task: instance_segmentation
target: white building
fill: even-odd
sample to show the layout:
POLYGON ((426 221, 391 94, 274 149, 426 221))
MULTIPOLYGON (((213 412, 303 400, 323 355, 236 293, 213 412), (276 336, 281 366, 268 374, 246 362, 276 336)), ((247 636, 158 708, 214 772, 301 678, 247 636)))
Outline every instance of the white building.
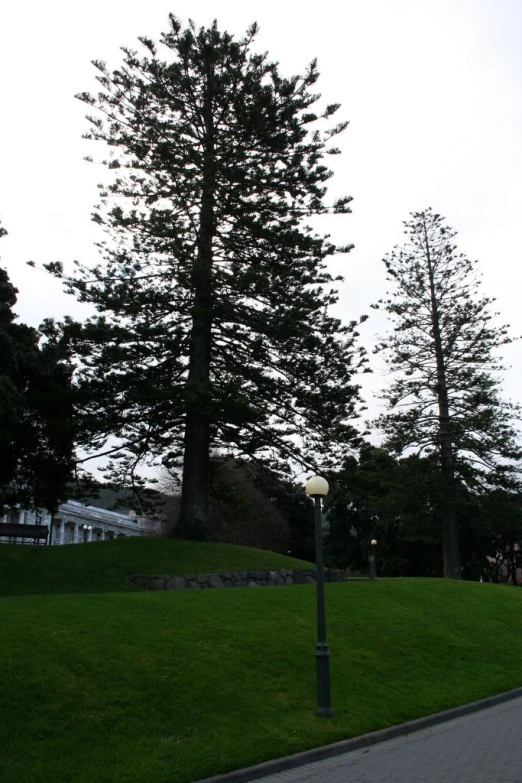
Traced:
POLYGON ((125 536, 151 535, 155 532, 153 524, 145 517, 137 517, 133 510, 126 513, 111 511, 93 506, 86 506, 76 501, 68 501, 60 506, 56 514, 52 516, 46 511, 34 511, 20 510, 12 511, 0 519, 0 543, 15 543, 60 545, 84 543, 125 536), (37 536, 37 532, 34 526, 41 526, 40 531, 46 538, 31 537, 31 531, 37 536), (22 526, 29 526, 26 533, 22 526))

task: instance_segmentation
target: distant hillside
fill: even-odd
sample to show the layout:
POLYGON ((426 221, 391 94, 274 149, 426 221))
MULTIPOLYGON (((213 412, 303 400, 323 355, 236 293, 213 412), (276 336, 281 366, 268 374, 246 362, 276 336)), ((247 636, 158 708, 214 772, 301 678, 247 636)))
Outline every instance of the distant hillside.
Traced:
MULTIPOLYGON (((83 483, 78 484, 71 484, 71 495, 70 499, 76 500, 95 507, 118 512, 125 513, 134 508, 135 510, 137 503, 137 499, 130 488, 116 488, 111 485, 95 482, 83 483)), ((159 503, 163 502, 161 494, 153 489, 147 487, 146 492, 145 505, 154 504, 155 501, 159 503)), ((148 512, 143 509, 144 516, 148 512)))

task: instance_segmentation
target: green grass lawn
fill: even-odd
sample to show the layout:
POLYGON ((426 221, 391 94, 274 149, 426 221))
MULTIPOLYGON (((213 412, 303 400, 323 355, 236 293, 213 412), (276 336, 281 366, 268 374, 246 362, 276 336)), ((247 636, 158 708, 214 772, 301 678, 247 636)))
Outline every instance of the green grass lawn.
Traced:
MULTIPOLYGON (((35 595, 11 595, 0 598, 1 648, 0 780, 5 783, 182 783, 363 733, 522 685, 522 591, 489 584, 413 579, 326 585, 327 617, 330 642, 333 720, 315 717, 315 589, 313 585, 249 589, 154 592, 109 588, 110 592, 59 593, 55 582, 38 592, 34 576, 35 595)), ((82 571, 80 549, 92 568, 97 548, 111 571, 104 543, 62 548, 76 558, 77 571, 82 571)), ((221 545, 215 545, 219 566, 180 565, 179 572, 232 569, 221 545)), ((171 568, 152 568, 152 553, 144 551, 142 571, 171 573, 171 568)), ((42 582, 51 580, 38 555, 42 582)), ((48 548, 49 563, 54 567, 57 549, 48 548)), ((267 555, 249 550, 253 559, 267 555)), ((188 554, 200 545, 186 544, 188 554)), ((25 551, 28 561, 37 550, 25 551)))
POLYGON ((140 589, 128 584, 123 577, 127 573, 183 575, 198 572, 206 573, 223 571, 310 567, 309 563, 263 550, 225 544, 193 542, 170 538, 150 537, 130 537, 96 542, 92 545, 41 546, 33 547, 10 545, 0 545, 0 595, 13 595, 17 594, 134 591, 140 589))

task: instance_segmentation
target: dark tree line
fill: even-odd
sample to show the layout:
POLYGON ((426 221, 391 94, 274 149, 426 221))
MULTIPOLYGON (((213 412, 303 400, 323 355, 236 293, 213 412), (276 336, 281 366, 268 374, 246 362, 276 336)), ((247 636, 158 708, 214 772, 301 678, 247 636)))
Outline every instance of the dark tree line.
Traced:
MULTIPOLYGON (((328 529, 324 540, 328 565, 366 573, 371 540, 376 538, 378 569, 381 576, 410 576, 443 577, 442 539, 440 520, 444 507, 443 486, 440 480, 440 466, 435 455, 398 458, 385 449, 365 445, 357 457, 347 457, 339 471, 334 472, 328 477, 332 488, 327 505, 328 529)), ((459 547, 462 578, 476 580, 481 577, 495 581, 508 576, 516 584, 516 569, 522 567, 522 492, 491 487, 471 489, 458 480, 455 489, 456 505, 459 521, 459 547)))
MULTIPOLYGON (((67 484, 73 476, 75 423, 71 356, 50 321, 39 331, 19 322, 13 309, 17 300, 17 290, 10 281, 6 271, 0 268, 0 515, 13 506, 21 505, 24 509, 46 508, 53 512, 67 495, 67 484)), ((0 237, 7 233, 0 225, 0 237)))

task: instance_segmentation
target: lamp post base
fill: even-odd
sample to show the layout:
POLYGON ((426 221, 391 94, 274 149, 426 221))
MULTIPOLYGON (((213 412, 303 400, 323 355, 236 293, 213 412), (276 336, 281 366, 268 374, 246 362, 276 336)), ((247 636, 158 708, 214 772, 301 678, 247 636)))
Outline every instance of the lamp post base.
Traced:
POLYGON ((333 712, 330 706, 330 689, 329 666, 329 656, 330 656, 328 644, 324 642, 318 642, 316 646, 316 653, 315 651, 317 670, 317 685, 318 707, 316 711, 316 715, 327 718, 333 717, 333 712))
POLYGON ((329 718, 334 717, 334 714, 332 709, 328 707, 319 707, 316 711, 316 715, 320 717, 329 718))

